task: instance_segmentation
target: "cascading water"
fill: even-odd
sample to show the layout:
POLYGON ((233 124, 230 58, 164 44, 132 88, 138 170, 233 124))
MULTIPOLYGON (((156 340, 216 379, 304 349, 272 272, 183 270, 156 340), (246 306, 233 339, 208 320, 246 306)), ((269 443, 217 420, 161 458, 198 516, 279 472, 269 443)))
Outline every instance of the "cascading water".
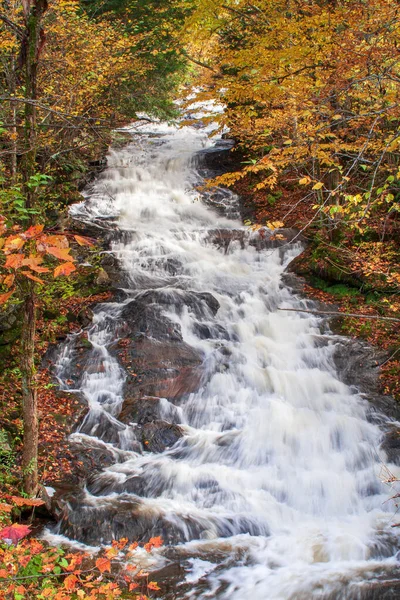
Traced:
MULTIPOLYGON (((230 219, 203 202, 195 188, 201 178, 193 160, 198 152, 211 144, 204 129, 148 124, 133 127, 133 143, 109 156, 108 167, 84 202, 73 209, 75 218, 96 223, 118 219, 118 227, 112 249, 120 264, 126 294, 121 302, 100 305, 87 335, 92 347, 84 375, 76 386, 86 399, 90 410, 75 437, 83 444, 99 444, 111 449, 115 463, 93 476, 84 489, 69 505, 59 531, 86 542, 109 542, 112 537, 162 535, 189 569, 186 587, 177 588, 175 597, 245 600, 297 600, 315 598, 361 598, 364 583, 392 573, 396 564, 393 522, 394 510, 380 476, 386 455, 379 451, 380 428, 368 418, 368 406, 364 399, 339 380, 334 367, 335 336, 321 335, 318 318, 305 313, 285 312, 278 308, 303 308, 309 305, 281 282, 286 266, 302 249, 297 242, 273 249, 273 243, 258 244, 258 233, 248 232, 239 221, 230 219), (185 393, 150 393, 141 395, 155 402, 160 420, 180 432, 161 452, 147 452, 140 425, 123 417, 128 371, 136 364, 123 366, 115 350, 129 320, 137 318, 145 303, 157 314, 155 326, 139 324, 140 343, 167 353, 163 366, 168 381, 174 380, 172 356, 178 346, 198 378, 185 393)), ((75 341, 73 336, 59 356, 57 375, 67 390, 75 341)), ((236 212, 238 199, 225 191, 221 198, 228 215, 236 212)))

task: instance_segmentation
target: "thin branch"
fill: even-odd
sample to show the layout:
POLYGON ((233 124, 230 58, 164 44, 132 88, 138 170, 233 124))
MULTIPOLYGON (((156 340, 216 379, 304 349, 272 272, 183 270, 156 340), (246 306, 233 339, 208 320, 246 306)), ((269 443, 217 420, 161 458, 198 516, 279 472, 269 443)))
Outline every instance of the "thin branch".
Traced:
POLYGON ((194 58, 191 56, 185 51, 182 51, 183 55, 191 62, 203 68, 210 70, 215 73, 218 72, 214 68, 207 64, 194 58))
POLYGON ((284 311, 299 312, 310 313, 310 314, 331 316, 342 317, 346 316, 364 319, 371 319, 391 321, 400 323, 400 319, 396 318, 379 316, 373 315, 368 315, 352 313, 347 313, 335 311, 325 311, 311 310, 292 308, 278 308, 278 310, 284 311))
POLYGON ((24 32, 22 28, 21 28, 4 14, 0 13, 0 20, 4 22, 17 36, 20 40, 24 40, 24 32))

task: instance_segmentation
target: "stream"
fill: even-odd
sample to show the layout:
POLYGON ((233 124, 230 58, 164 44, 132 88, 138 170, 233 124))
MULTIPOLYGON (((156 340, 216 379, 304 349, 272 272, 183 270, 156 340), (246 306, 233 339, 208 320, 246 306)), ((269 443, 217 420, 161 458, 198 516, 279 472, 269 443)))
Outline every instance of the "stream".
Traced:
POLYGON ((268 230, 252 231, 240 223, 238 197, 226 190, 197 190, 208 171, 206 158, 228 142, 207 136, 211 127, 139 123, 131 128, 132 143, 109 154, 108 166, 71 214, 77 220, 110 229, 112 239, 109 257, 119 265, 119 290, 114 301, 95 307, 93 323, 82 334, 71 335, 60 350, 55 371, 62 389, 82 395, 90 408, 72 439, 82 448, 95 449, 106 457, 101 470, 94 470, 82 488, 67 498, 56 533, 86 544, 106 544, 121 537, 143 541, 161 534, 166 545, 157 552, 161 566, 176 562, 184 569, 167 598, 235 600, 282 600, 396 598, 396 594, 384 596, 385 585, 396 579, 398 519, 391 489, 384 481, 389 473, 400 474, 380 449, 384 416, 373 416, 366 398, 340 380, 333 357, 338 340, 317 316, 277 309, 311 308, 313 303, 297 294, 285 280, 285 268, 302 250, 301 242, 281 240, 268 230))

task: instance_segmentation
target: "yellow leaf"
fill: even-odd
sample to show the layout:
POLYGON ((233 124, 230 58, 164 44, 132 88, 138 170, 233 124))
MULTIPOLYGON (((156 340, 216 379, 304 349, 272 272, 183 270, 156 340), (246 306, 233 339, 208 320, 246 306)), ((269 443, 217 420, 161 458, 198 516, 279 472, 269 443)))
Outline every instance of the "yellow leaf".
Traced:
POLYGON ((311 188, 314 190, 319 190, 324 187, 324 186, 323 182, 318 182, 311 188))

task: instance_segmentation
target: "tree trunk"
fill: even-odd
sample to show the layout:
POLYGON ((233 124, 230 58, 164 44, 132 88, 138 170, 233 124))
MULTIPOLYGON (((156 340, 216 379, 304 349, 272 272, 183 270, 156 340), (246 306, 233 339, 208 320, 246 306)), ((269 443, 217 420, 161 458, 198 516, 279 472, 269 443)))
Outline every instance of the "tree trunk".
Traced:
MULTIPOLYGON (((23 479, 25 492, 30 495, 36 495, 38 486, 38 439, 39 429, 35 365, 35 340, 36 322, 35 283, 30 280, 25 288, 24 309, 22 328, 22 361, 21 365, 24 438, 23 445, 23 479)), ((25 140, 26 148, 21 168, 24 185, 25 204, 27 208, 34 208, 37 201, 35 188, 29 186, 30 178, 36 173, 37 135, 37 108, 35 103, 37 99, 37 80, 40 52, 44 42, 44 35, 42 29, 42 23, 44 14, 47 9, 47 0, 24 0, 23 4, 26 23, 25 38, 23 42, 21 55, 24 61, 25 71, 25 97, 28 101, 25 105, 25 140)), ((35 223, 33 218, 31 224, 35 223)))
POLYGON ((36 310, 35 303, 34 282, 27 282, 26 296, 24 302, 24 307, 22 337, 22 358, 21 362, 22 384, 24 437, 22 463, 23 473, 23 481, 24 491, 31 496, 36 495, 38 488, 38 420, 36 378, 34 359, 36 323, 36 310))

